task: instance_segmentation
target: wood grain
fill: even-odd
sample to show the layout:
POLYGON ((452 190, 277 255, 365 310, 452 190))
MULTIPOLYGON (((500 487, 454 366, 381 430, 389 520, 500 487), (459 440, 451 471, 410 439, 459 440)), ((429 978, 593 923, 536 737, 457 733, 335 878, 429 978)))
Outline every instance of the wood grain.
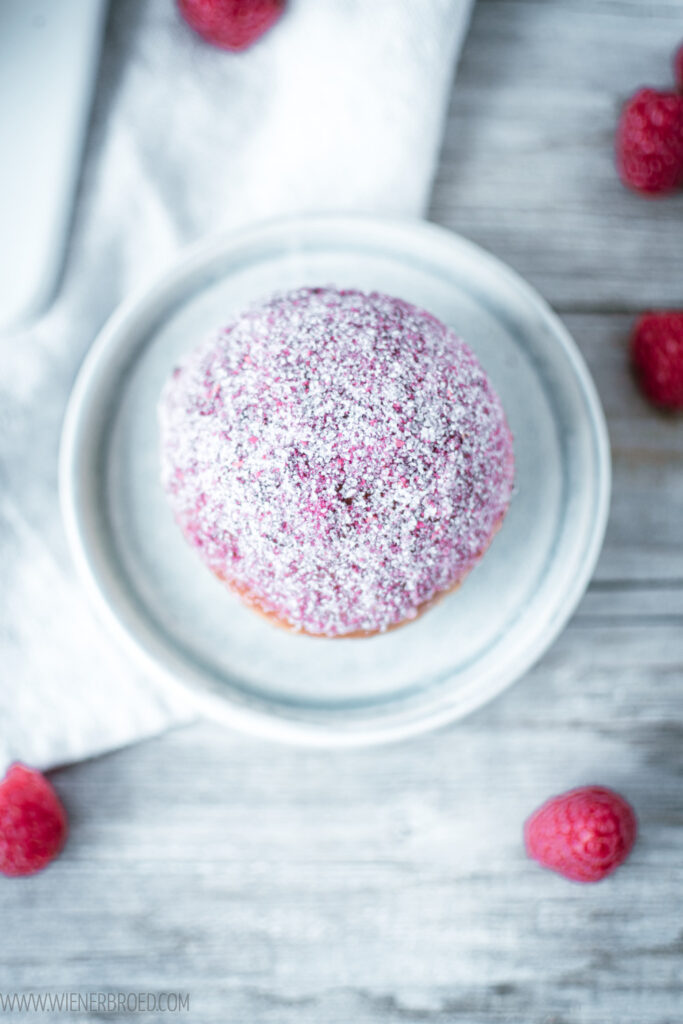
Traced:
POLYGON ((476 5, 472 28, 462 58, 431 209, 432 217, 491 249, 525 275, 558 310, 614 311, 683 302, 683 194, 665 201, 646 201, 617 185, 613 164, 613 130, 620 106, 639 84, 671 87, 671 51, 683 36, 683 11, 680 3, 648 0, 484 0, 476 5))
POLYGON ((72 820, 72 840, 62 858, 42 877, 3 886, 0 990, 188 990, 192 1021, 276 1024, 681 1024, 683 1009, 683 422, 653 413, 638 396, 627 369, 626 344, 634 312, 648 305, 683 305, 683 196, 651 203, 626 193, 615 180, 610 147, 621 99, 640 81, 664 82, 671 48, 683 35, 683 0, 479 0, 453 99, 430 217, 479 242, 516 267, 559 309, 590 365, 607 412, 614 455, 614 497, 607 538, 595 580, 568 628, 540 664, 503 697, 446 732, 391 748, 345 754, 308 753, 252 742, 206 723, 54 775, 72 820), (602 885, 579 887, 538 869, 524 858, 519 835, 524 818, 548 793, 595 780, 627 793, 640 817, 641 835, 629 865, 602 885))

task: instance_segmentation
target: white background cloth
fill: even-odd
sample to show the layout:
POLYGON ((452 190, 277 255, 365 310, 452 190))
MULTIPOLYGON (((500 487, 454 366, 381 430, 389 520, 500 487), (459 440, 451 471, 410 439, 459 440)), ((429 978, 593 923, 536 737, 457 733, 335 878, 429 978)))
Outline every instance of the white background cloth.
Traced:
POLYGON ((473 0, 291 0, 283 18, 254 48, 238 56, 209 47, 184 25, 171 0, 113 0, 66 268, 56 301, 36 325, 0 339, 3 372, 0 381, 0 770, 14 758, 42 768, 80 759, 152 734, 195 716, 192 697, 170 692, 129 663, 95 621, 73 573, 62 530, 57 497, 57 455, 61 422, 75 372, 101 324, 127 291, 156 275, 184 244, 209 233, 275 215, 311 211, 349 210, 420 215, 428 202, 456 58, 473 0))

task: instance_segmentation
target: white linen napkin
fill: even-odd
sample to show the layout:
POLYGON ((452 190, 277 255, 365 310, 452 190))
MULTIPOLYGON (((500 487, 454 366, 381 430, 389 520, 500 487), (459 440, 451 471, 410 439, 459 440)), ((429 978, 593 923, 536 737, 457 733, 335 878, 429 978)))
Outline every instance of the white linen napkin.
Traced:
POLYGON ((62 531, 57 496, 57 458, 60 427, 73 376, 100 326, 125 293, 161 271, 182 245, 209 233, 278 214, 340 210, 418 215, 424 213, 435 169, 454 62, 464 35, 472 0, 292 0, 281 20, 255 47, 237 56, 204 44, 181 20, 172 0, 117 0, 111 6, 95 106, 65 272, 55 303, 35 326, 0 339, 0 576, 0 771, 14 758, 42 768, 81 759, 153 734, 197 715, 192 697, 150 679, 128 661, 98 625, 74 576, 62 531))

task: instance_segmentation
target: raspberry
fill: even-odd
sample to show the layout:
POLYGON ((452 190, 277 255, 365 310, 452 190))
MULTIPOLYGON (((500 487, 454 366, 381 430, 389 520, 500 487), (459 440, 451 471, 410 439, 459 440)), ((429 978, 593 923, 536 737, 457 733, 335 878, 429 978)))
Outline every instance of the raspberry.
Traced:
POLYGON ((207 41, 215 45, 231 51, 242 51, 249 47, 269 29, 282 14, 286 0, 178 0, 179 9, 186 22, 207 41))
POLYGON ((65 842, 67 831, 67 820, 65 811, 50 783, 42 774, 19 763, 15 763, 9 769, 4 779, 0 784, 0 872, 8 876, 28 875, 41 870, 58 854, 65 842))
POLYGON ((683 44, 680 45, 674 56, 673 65, 674 63, 674 72, 677 85, 679 90, 683 93, 683 44))
POLYGON ((661 311, 643 314, 637 321, 633 331, 631 346, 632 363, 642 391, 650 401, 664 409, 673 410, 683 410, 683 311, 661 311))
POLYGON ((609 789, 597 786, 589 786, 572 790, 547 801, 526 821, 524 830, 527 853, 542 865, 572 880, 582 882, 597 882, 612 872, 626 859, 634 843, 637 829, 636 817, 631 807, 620 795, 609 789))
POLYGON ((683 184, 683 96, 672 93, 659 92, 650 88, 642 88, 624 106, 619 122, 616 135, 616 156, 618 172, 624 184, 637 191, 652 195, 671 191, 683 184))

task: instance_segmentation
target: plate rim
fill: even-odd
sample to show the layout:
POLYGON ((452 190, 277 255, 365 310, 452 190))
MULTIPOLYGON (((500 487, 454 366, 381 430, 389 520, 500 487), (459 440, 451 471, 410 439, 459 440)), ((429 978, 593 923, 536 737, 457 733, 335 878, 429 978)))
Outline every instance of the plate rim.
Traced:
POLYGON ((610 509, 611 465, 609 437, 601 402, 586 362, 567 328, 543 297, 513 269, 485 249, 451 230, 418 218, 369 216, 358 214, 316 214, 268 220, 204 238, 181 250, 171 264, 124 299, 106 320, 86 354, 77 375, 64 415, 59 454, 59 497, 65 533, 78 578, 103 625, 130 657, 170 691, 193 699, 198 709, 209 717, 253 735, 316 748, 349 748, 393 742, 443 727, 486 704, 526 674, 555 641, 572 616, 591 579, 602 547, 610 509), (377 721, 371 726, 360 729, 276 715, 212 692, 200 674, 174 672, 171 651, 165 660, 154 652, 139 629, 134 632, 106 591, 88 547, 88 507, 81 504, 77 482, 88 423, 86 405, 101 363, 116 350, 134 325, 185 279, 232 251, 258 244, 258 240, 316 230, 322 233, 398 233, 405 237, 420 235, 423 242, 459 247, 504 280, 535 311, 565 352, 587 407, 596 459, 594 518, 584 540, 583 556, 552 620, 496 678, 454 706, 447 703, 425 709, 408 719, 377 721))

